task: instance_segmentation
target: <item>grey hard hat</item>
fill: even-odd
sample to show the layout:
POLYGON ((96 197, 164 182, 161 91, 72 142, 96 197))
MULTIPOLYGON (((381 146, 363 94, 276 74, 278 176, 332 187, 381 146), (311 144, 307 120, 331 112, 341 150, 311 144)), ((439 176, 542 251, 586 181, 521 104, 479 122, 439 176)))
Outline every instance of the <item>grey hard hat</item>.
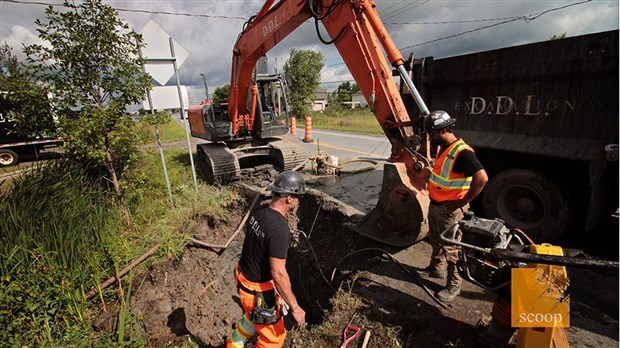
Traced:
POLYGON ((285 171, 278 174, 273 184, 269 184, 267 187, 268 190, 281 194, 291 194, 300 195, 305 193, 305 184, 304 180, 301 175, 297 172, 293 171, 285 171))
POLYGON ((442 110, 434 111, 427 116, 424 121, 424 130, 426 133, 442 129, 451 126, 456 123, 456 119, 450 117, 448 113, 442 110))

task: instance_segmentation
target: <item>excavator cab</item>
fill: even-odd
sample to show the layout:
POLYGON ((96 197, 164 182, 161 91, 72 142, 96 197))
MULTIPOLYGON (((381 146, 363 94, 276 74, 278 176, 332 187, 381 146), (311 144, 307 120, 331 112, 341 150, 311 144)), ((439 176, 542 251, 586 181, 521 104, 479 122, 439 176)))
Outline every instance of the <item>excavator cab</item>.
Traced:
MULTIPOLYGON (((288 95, 288 91, 285 78, 282 74, 273 74, 269 75, 265 74, 256 76, 256 84, 258 88, 258 94, 256 110, 256 115, 261 115, 255 119, 255 130, 260 137, 268 137, 284 135, 288 133, 288 122, 290 114, 290 107, 288 95)), ((252 96, 248 93, 248 99, 252 96)))

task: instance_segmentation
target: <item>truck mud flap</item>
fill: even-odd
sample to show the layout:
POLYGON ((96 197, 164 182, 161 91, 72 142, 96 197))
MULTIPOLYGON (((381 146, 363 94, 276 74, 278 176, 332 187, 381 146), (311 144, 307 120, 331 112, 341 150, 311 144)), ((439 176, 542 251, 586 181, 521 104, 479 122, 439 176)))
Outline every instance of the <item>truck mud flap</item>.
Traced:
POLYGON ((423 239, 428 233, 428 223, 427 218, 429 202, 428 193, 424 190, 418 190, 410 184, 405 165, 401 163, 385 163, 384 168, 383 181, 380 195, 376 207, 357 224, 349 228, 362 235, 390 246, 399 247, 407 247, 423 239))

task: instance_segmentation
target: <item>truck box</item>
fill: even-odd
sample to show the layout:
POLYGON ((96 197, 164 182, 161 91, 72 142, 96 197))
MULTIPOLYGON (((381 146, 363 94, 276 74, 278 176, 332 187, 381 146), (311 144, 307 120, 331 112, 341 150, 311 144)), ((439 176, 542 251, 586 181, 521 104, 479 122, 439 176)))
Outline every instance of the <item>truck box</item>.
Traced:
MULTIPOLYGON (((577 226, 581 231, 594 227, 618 209, 618 63, 618 31, 617 30, 437 59, 432 58, 410 59, 413 81, 431 110, 444 110, 458 120, 454 128, 455 133, 473 147, 491 177, 478 203, 486 216, 502 218, 511 226, 526 230, 538 241, 553 241, 577 226)), ((401 91, 410 115, 420 115, 419 109, 402 83, 401 91)))

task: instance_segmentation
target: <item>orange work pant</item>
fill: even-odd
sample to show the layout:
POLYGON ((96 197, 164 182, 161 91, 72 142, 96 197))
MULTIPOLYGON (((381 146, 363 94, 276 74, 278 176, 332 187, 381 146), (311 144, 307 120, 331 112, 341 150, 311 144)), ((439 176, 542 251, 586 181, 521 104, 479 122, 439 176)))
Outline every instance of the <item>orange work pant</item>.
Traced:
MULTIPOLYGON (((246 291, 238 285, 238 292, 244 313, 243 317, 237 322, 234 333, 228 339, 226 343, 226 348, 242 348, 249 339, 258 334, 258 339, 256 343, 256 348, 278 348, 283 346, 286 336, 286 331, 282 315, 275 324, 264 325, 262 324, 254 324, 251 320, 256 301, 254 294, 246 291)), ((247 290, 259 292, 274 291, 274 286, 273 281, 262 283, 257 283, 247 280, 244 275, 235 268, 236 282, 241 284, 247 290)), ((279 301, 276 299, 277 309, 275 310, 280 311, 279 301)))

